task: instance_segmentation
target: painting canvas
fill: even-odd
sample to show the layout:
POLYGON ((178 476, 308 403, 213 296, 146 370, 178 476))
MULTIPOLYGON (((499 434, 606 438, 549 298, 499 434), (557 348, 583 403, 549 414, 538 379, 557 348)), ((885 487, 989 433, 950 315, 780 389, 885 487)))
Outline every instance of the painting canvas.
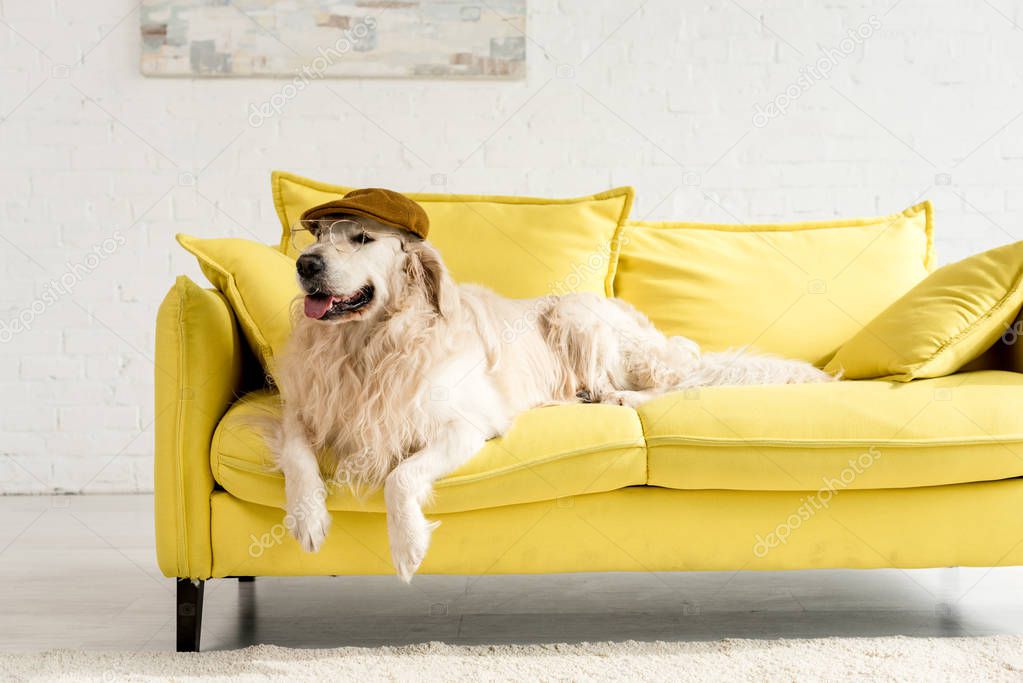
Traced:
POLYGON ((522 78, 525 74, 526 0, 487 0, 481 3, 462 0, 143 0, 141 7, 142 73, 152 76, 219 77, 244 76, 369 77, 522 78))

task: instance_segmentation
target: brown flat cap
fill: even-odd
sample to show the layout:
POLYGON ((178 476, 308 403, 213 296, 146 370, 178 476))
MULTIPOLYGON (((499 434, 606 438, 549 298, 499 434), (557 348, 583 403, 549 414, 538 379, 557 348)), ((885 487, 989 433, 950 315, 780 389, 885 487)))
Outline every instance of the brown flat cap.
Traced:
POLYGON ((409 231, 425 239, 429 229, 429 220, 427 214, 419 204, 398 192, 379 188, 367 188, 350 191, 341 198, 318 205, 304 211, 301 216, 302 221, 354 215, 371 218, 388 225, 409 231))

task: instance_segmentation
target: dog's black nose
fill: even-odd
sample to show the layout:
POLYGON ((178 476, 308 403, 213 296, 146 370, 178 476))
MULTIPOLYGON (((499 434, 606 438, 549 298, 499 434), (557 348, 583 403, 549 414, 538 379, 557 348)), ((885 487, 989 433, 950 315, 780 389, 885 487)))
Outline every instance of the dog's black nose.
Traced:
POLYGON ((310 278, 315 276, 323 271, 325 267, 324 259, 319 254, 303 254, 297 259, 296 266, 299 275, 304 278, 310 278))

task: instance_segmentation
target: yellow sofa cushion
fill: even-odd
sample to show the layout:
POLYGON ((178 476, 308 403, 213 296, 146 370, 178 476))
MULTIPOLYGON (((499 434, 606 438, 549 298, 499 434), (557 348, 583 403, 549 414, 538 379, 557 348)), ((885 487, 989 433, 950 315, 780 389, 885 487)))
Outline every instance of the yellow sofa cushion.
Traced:
MULTIPOLYGON (((575 404, 540 408, 520 414, 507 434, 489 441, 469 462, 437 483, 433 502, 426 508, 429 512, 445 513, 553 499, 644 484, 646 479, 646 458, 642 432, 635 410, 616 406, 575 404)), ((248 394, 227 412, 215 433, 211 448, 211 465, 215 481, 236 497, 253 503, 284 507, 284 477, 273 469, 270 452, 253 425, 279 409, 279 396, 267 390, 248 394)), ((381 512, 385 509, 381 490, 358 500, 344 487, 331 487, 327 504, 331 510, 381 512)))
MULTIPOLYGON (((455 281, 485 285, 505 296, 520 298, 575 292, 610 294, 611 282, 610 256, 612 240, 630 212, 634 190, 624 187, 584 197, 568 199, 548 199, 521 197, 408 193, 409 197, 422 205, 430 219, 429 241, 439 249, 455 281)), ((305 209, 336 198, 354 187, 322 183, 278 170, 272 174, 273 197, 283 231, 279 249, 295 258, 297 249, 290 242, 291 229, 305 209)))
POLYGON ((886 217, 768 225, 628 222, 621 234, 614 294, 641 309, 664 333, 692 338, 708 351, 744 346, 823 365, 845 341, 928 274, 933 259, 930 203, 926 202, 886 217))
POLYGON ((816 491, 837 480, 836 489, 906 488, 996 480, 1023 475, 1023 374, 1003 371, 982 371, 914 382, 850 381, 824 384, 709 388, 666 395, 639 407, 649 450, 649 484, 671 488, 816 491))
POLYGON ((176 237, 180 245, 196 257, 205 276, 230 302, 246 340, 261 362, 265 370, 272 375, 274 357, 283 349, 291 330, 291 309, 299 294, 294 272, 294 260, 272 247, 248 240, 234 238, 202 239, 180 234, 176 237))
POLYGON ((981 253, 937 270, 879 315, 842 347, 828 365, 828 370, 841 371, 850 379, 885 377, 901 381, 944 376, 955 372, 982 354, 1007 332, 1023 306, 1023 240, 981 253))

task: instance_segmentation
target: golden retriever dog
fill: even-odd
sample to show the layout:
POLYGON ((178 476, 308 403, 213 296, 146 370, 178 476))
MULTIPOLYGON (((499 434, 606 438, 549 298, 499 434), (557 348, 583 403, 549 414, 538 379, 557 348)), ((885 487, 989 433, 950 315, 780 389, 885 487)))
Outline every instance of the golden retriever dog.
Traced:
POLYGON ((539 406, 579 401, 633 406, 675 389, 716 385, 824 382, 835 379, 804 362, 738 352, 704 354, 692 340, 662 335, 645 316, 621 300, 583 293, 528 299, 507 299, 482 286, 454 283, 437 250, 414 233, 355 215, 310 222, 309 229, 317 240, 296 259, 298 281, 305 294, 303 308, 277 369, 284 410, 271 444, 286 481, 286 518, 291 532, 307 552, 321 548, 330 525, 323 472, 356 492, 384 488, 391 557, 398 576, 408 583, 425 557, 434 526, 421 511, 436 481, 469 460, 487 440, 505 433, 519 413, 539 406))

